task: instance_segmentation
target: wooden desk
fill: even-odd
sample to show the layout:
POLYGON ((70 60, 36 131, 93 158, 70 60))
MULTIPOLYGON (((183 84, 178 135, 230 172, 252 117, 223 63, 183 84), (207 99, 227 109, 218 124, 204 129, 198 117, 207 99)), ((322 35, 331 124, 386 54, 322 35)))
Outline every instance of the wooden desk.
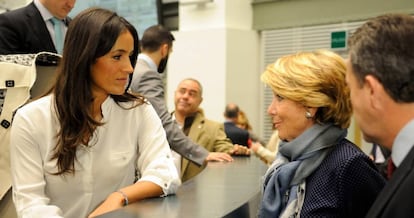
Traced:
POLYGON ((158 198, 148 199, 131 204, 121 209, 99 216, 99 218, 139 218, 196 218, 235 217, 239 218, 256 217, 257 210, 261 197, 260 191, 263 175, 268 167, 259 159, 253 155, 250 157, 234 157, 234 162, 230 163, 210 162, 202 172, 194 178, 182 184, 175 195, 170 196, 163 198, 158 198))

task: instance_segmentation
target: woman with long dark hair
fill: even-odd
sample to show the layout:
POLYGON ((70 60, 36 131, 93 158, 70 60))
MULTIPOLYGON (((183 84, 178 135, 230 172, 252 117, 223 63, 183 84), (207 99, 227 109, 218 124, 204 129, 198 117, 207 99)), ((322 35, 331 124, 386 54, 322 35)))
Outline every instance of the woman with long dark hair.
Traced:
POLYGON ((180 183, 161 122, 153 108, 143 96, 126 92, 130 75, 133 71, 139 50, 138 34, 133 26, 127 21, 108 9, 92 8, 84 11, 75 17, 69 26, 64 45, 63 57, 58 67, 56 82, 47 95, 24 106, 17 111, 11 132, 11 162, 14 200, 19 217, 72 217, 76 218, 98 215, 118 208, 141 199, 171 194, 175 192, 180 183))

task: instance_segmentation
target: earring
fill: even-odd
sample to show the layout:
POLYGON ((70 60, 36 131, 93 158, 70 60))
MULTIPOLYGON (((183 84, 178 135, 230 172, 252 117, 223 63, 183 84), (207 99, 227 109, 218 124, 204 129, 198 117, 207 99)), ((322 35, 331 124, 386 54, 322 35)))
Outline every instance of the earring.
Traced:
POLYGON ((305 117, 308 119, 312 118, 312 114, 308 111, 305 112, 305 117))

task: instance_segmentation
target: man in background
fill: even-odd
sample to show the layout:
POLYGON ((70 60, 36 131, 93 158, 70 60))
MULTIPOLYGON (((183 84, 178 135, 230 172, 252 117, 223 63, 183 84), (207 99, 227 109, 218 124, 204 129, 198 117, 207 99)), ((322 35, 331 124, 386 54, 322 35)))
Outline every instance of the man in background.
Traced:
POLYGON ((24 7, 0 14, 0 54, 32 54, 44 51, 62 54, 64 38, 70 18, 66 16, 71 11, 75 4, 76 0, 35 0, 24 7))
POLYGON ((141 40, 141 47, 142 53, 139 54, 137 62, 130 87, 132 91, 142 94, 148 99, 155 109, 162 122, 164 128, 166 132, 168 141, 172 150, 176 152, 183 157, 193 162, 198 166, 202 166, 205 161, 233 161, 232 157, 226 153, 218 152, 209 152, 203 147, 195 143, 190 139, 184 135, 177 123, 172 119, 171 115, 168 111, 165 100, 164 85, 161 75, 164 71, 166 67, 169 55, 172 51, 174 37, 170 31, 161 25, 155 25, 146 29, 141 40))
POLYGON ((224 125, 225 132, 228 138, 235 144, 243 145, 244 146, 249 147, 251 143, 249 133, 248 131, 240 128, 237 125, 239 114, 240 109, 239 109, 238 105, 237 105, 233 103, 230 103, 226 105, 224 113, 225 120, 224 125))
POLYGON ((391 217, 414 217, 414 208, 412 202, 414 194, 414 91, 414 16, 402 14, 387 14, 369 20, 355 31, 348 41, 349 51, 349 58, 347 62, 347 70, 346 79, 351 91, 351 100, 355 118, 361 129, 365 140, 385 147, 391 151, 391 158, 389 164, 390 173, 396 168, 387 184, 377 197, 366 217, 372 218, 391 217))
MULTIPOLYGON (((173 113, 173 117, 186 135, 193 140, 204 147, 211 152, 223 152, 234 155, 250 155, 250 151, 247 147, 234 144, 228 139, 224 131, 223 123, 216 122, 205 118, 203 110, 199 107, 203 99, 202 96, 202 87, 199 81, 189 78, 181 81, 176 89, 174 98, 175 110, 173 113)), ((202 168, 198 167, 184 159, 176 165, 180 172, 181 176, 183 182, 193 177, 202 171, 202 168)))

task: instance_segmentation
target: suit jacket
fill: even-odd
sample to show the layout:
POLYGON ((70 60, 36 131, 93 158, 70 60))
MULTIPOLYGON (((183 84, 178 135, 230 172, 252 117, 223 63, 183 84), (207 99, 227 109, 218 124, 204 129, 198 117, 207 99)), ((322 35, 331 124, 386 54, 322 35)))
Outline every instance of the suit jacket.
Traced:
POLYGON ((143 59, 138 59, 137 62, 131 83, 131 87, 132 91, 139 93, 145 96, 153 106, 161 120, 167 136, 167 139, 172 149, 183 157, 193 162, 199 166, 201 166, 204 162, 209 153, 205 148, 196 144, 189 138, 185 135, 176 122, 172 119, 171 115, 168 111, 165 101, 164 86, 162 79, 159 73, 151 69, 147 63, 143 59))
POLYGON ((394 172, 391 178, 388 183, 381 192, 378 196, 376 200, 369 211, 366 217, 371 218, 379 218, 410 217, 414 217, 414 209, 412 200, 414 199, 414 147, 413 147, 398 168, 394 172))
MULTIPOLYGON (((43 51, 57 53, 56 49, 45 22, 39 11, 36 7, 33 2, 21 8, 0 14, 0 54, 34 54, 43 51)), ((66 18, 67 22, 69 22, 70 18, 66 18)))
POLYGON ((226 121, 225 123, 224 121, 224 126, 225 132, 228 138, 235 144, 246 146, 248 146, 249 142, 249 132, 236 126, 236 124, 232 122, 226 121))
MULTIPOLYGON (((184 127, 184 131, 188 133, 188 137, 190 138, 211 152, 224 152, 229 153, 233 148, 233 144, 227 137, 224 131, 224 127, 221 123, 206 119, 201 109, 194 116, 186 118, 184 127)), ((184 159, 183 158, 181 166, 181 177, 183 182, 193 177, 199 173, 204 169, 195 165, 184 159)))

